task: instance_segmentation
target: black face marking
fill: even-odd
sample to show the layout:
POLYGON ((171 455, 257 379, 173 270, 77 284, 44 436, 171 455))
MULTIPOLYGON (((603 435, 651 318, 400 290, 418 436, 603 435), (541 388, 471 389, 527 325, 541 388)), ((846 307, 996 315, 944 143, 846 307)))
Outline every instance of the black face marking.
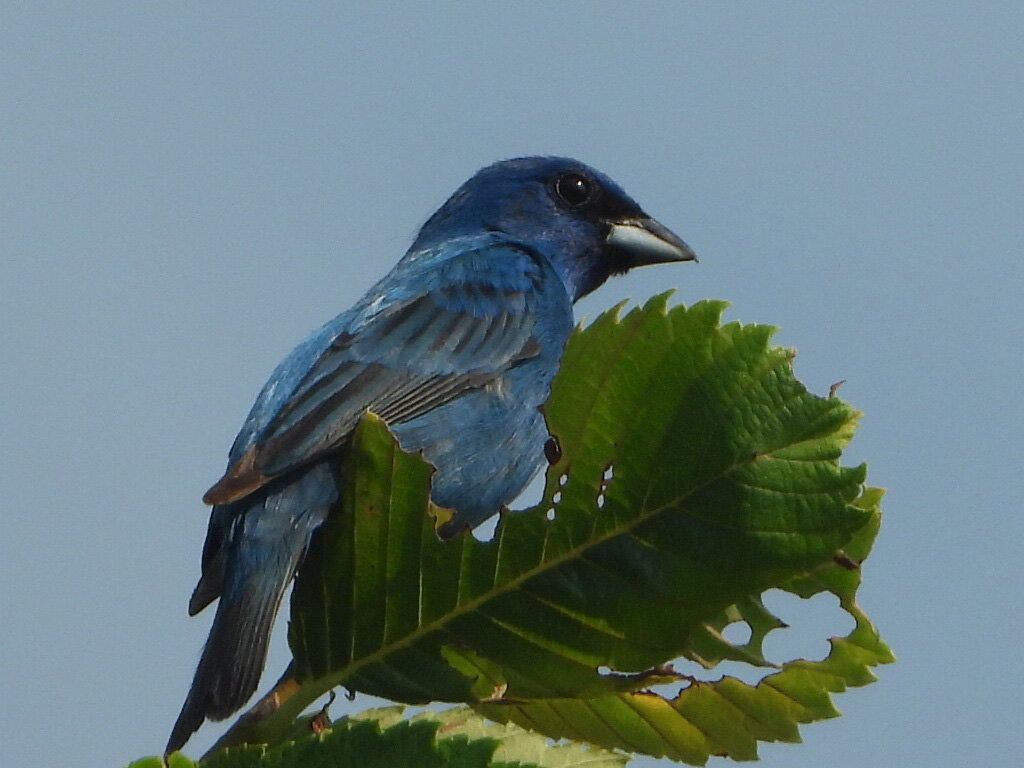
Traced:
POLYGON ((644 216, 643 211, 631 200, 603 186, 600 181, 582 170, 575 169, 562 172, 548 183, 557 204, 606 229, 610 223, 644 216))

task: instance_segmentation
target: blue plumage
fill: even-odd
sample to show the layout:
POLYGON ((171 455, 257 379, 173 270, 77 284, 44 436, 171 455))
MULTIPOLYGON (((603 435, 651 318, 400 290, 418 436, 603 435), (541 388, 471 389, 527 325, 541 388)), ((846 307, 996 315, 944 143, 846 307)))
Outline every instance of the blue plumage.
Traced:
POLYGON ((169 739, 167 753, 179 749, 205 719, 222 719, 238 709, 256 689, 265 661, 269 633, 285 589, 301 562, 311 537, 338 499, 337 453, 343 451, 358 420, 368 409, 386 419, 404 450, 419 451, 435 466, 432 500, 457 512, 444 535, 478 525, 514 499, 543 465, 547 431, 538 407, 545 401, 573 322, 572 303, 614 275, 644 264, 694 259, 685 243, 648 216, 609 178, 574 160, 550 157, 510 160, 487 167, 470 179, 430 218, 403 259, 354 306, 308 337, 279 365, 259 395, 230 452, 227 472, 203 498, 213 506, 202 562, 202 576, 188 608, 193 615, 219 597, 218 611, 188 696, 169 739))

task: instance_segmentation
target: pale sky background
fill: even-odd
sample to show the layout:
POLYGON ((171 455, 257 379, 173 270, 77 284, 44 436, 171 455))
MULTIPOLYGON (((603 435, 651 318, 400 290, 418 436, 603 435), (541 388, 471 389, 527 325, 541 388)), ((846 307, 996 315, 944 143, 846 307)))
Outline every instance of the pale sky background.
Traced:
MULTIPOLYGON (((779 343, 797 348, 796 373, 818 394, 843 378, 842 397, 866 413, 847 462, 868 461, 870 482, 888 488, 885 521, 859 599, 901 661, 879 670, 881 682, 836 697, 843 718, 803 728, 805 745, 763 745, 762 764, 792 767, 1017 765, 1024 747, 1021 574, 1024 561, 1021 470, 1024 253, 1024 3, 921 2, 403 3, 10 3, 0 14, 0 419, 3 534, 0 547, 0 764, 114 767, 161 750, 184 696, 212 615, 186 617, 208 514, 199 497, 223 469, 226 451, 260 386, 279 359, 309 331, 349 305, 400 257, 419 225, 470 173, 494 160, 524 154, 569 154, 604 170, 702 255, 701 264, 647 269, 608 285, 578 307, 580 316, 677 286, 679 302, 719 297, 733 302, 729 318, 780 325, 779 343)), ((196 757, 223 729, 206 726, 185 750, 196 757)), ((267 677, 272 682, 288 656, 279 630, 267 677)), ((818 636, 848 629, 842 620, 818 636)))

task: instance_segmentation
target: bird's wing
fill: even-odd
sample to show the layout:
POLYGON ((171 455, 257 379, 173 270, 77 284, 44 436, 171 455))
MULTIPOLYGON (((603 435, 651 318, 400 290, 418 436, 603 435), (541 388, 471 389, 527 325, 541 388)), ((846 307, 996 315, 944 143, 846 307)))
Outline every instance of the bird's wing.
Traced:
POLYGON ((535 336, 534 290, 543 270, 534 256, 511 244, 493 245, 460 252, 426 271, 419 270, 403 279, 403 289, 413 275, 423 289, 389 301, 386 281, 379 300, 365 300, 352 323, 325 348, 250 447, 230 464, 225 474, 204 496, 206 503, 227 503, 244 497, 281 475, 342 446, 364 413, 371 410, 389 422, 406 422, 488 383, 518 363, 537 355, 541 349, 535 336))

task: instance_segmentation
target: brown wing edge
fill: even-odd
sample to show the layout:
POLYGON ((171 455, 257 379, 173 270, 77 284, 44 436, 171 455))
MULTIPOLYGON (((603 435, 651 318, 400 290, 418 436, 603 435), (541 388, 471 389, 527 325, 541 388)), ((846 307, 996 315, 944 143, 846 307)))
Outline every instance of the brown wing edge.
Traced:
POLYGON ((256 457, 256 448, 251 448, 237 461, 230 466, 222 478, 215 483, 203 496, 203 502, 209 505, 230 503, 241 499, 257 490, 273 478, 264 474, 255 467, 256 457))

